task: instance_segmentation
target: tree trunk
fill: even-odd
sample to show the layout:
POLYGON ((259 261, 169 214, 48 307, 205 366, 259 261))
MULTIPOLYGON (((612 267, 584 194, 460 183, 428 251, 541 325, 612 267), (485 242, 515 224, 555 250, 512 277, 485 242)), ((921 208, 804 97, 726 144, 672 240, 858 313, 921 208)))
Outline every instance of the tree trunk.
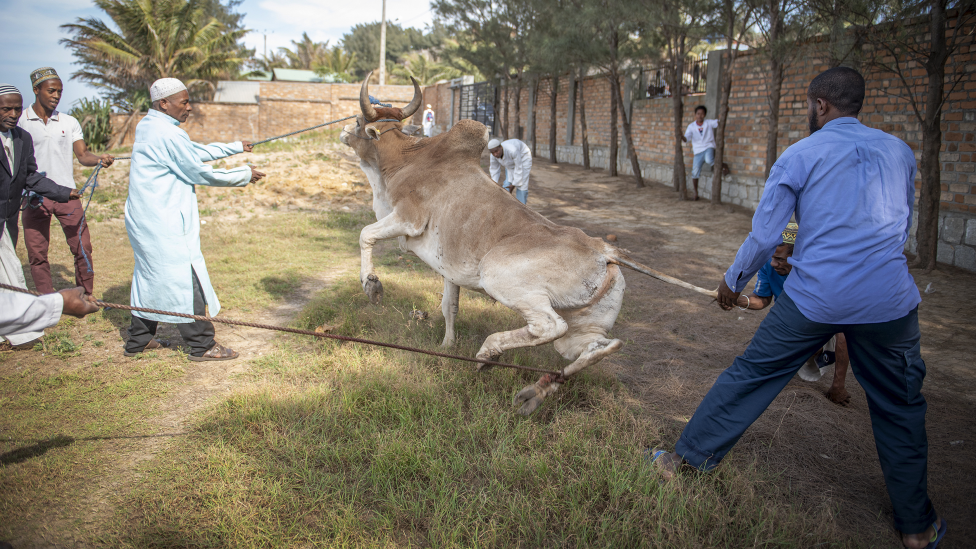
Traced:
POLYGON ((681 200, 687 200, 686 192, 687 184, 682 146, 683 128, 683 108, 682 85, 684 66, 684 36, 676 39, 677 45, 673 50, 671 85, 672 104, 673 108, 674 136, 673 187, 678 193, 681 200))
POLYGON ((516 80, 514 104, 514 119, 515 127, 513 133, 514 138, 523 139, 520 129, 521 127, 520 102, 522 87, 522 77, 520 73, 516 80))
POLYGON ((585 108, 585 97, 584 92, 586 71, 584 68, 580 68, 579 93, 578 91, 581 138, 581 142, 583 158, 583 167, 589 169, 590 167, 590 159, 585 108))
POLYGON ((941 105, 944 95, 945 64, 948 56, 945 36, 946 28, 946 11, 942 0, 933 0, 930 21, 931 50, 924 64, 928 77, 926 98, 925 117, 921 122, 923 139, 920 166, 921 187, 918 208, 918 219, 916 231, 917 249, 916 265, 927 270, 935 269, 936 265, 938 242, 938 226, 941 195, 941 168, 939 159, 942 140, 941 120, 942 116, 941 105))
POLYGON ((531 135, 530 137, 531 147, 531 153, 533 157, 537 156, 537 133, 536 123, 537 119, 536 114, 538 107, 537 103, 538 99, 539 80, 536 78, 533 83, 530 92, 532 95, 532 108, 528 114, 530 118, 531 135))
POLYGON ((495 118, 494 127, 488 128, 493 134, 497 132, 505 136, 504 122, 499 123, 499 116, 502 112, 502 106, 501 104, 502 98, 496 87, 492 102, 492 106, 495 118))
POLYGON ((638 188, 643 188, 645 185, 642 175, 638 158, 632 136, 631 125, 631 121, 627 114, 627 110, 624 104, 619 77, 615 75, 611 81, 611 88, 615 98, 621 107, 621 119, 623 124, 624 136, 627 146, 627 150, 635 178, 635 183, 638 188))
POLYGON ((617 122, 618 116, 617 109, 618 107, 616 98, 612 91, 612 83, 611 85, 610 120, 610 137, 608 161, 608 165, 609 175, 614 176, 618 175, 617 165, 618 147, 618 139, 617 122))
POLYGON ((769 173, 777 158, 778 146, 778 128, 780 113, 780 104, 784 74, 783 62, 780 57, 781 49, 778 42, 782 34, 784 24, 780 7, 779 0, 770 0, 769 5, 770 32, 769 36, 770 60, 770 73, 767 96, 769 112, 766 145, 765 177, 769 178, 769 173))
POLYGON ((550 163, 554 164, 558 163, 556 156, 557 148, 556 136, 557 134, 557 99, 559 84, 559 78, 557 74, 550 78, 550 116, 549 139, 549 145, 550 163))
POLYGON ((716 143, 711 190, 711 203, 717 205, 721 203, 724 156, 725 133, 729 108, 729 101, 738 49, 738 44, 733 48, 735 32, 735 12, 733 0, 726 0, 725 4, 726 12, 726 33, 728 56, 728 65, 721 78, 721 82, 719 102, 718 125, 716 129, 716 143))
POLYGON ((770 78, 768 96, 769 110, 766 146, 765 178, 768 178, 771 168, 774 164, 778 155, 778 128, 780 116, 780 103, 782 90, 783 74, 784 73, 781 61, 774 57, 770 63, 770 78))
POLYGON ((501 118, 501 123, 499 127, 502 138, 506 141, 509 137, 508 126, 510 122, 509 118, 510 100, 510 91, 508 83, 506 78, 504 89, 503 87, 504 101, 503 112, 501 118))

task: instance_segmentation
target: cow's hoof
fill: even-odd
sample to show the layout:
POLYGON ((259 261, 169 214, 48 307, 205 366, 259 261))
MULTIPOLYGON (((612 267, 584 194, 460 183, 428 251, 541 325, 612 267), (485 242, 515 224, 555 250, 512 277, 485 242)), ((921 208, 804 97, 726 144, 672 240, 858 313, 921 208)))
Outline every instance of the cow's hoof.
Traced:
POLYGON ((517 406, 521 404, 518 413, 524 416, 532 414, 542 403, 546 397, 554 393, 558 388, 560 384, 552 381, 552 376, 547 375, 542 377, 539 381, 522 389, 513 399, 513 405, 517 406))
POLYGON ((369 274, 364 285, 364 290, 370 301, 374 305, 382 305, 383 295, 383 285, 375 274, 369 274))
MULTIPOLYGON (((496 361, 500 358, 501 354, 499 353, 493 353, 485 352, 483 353, 479 353, 476 357, 480 360, 496 361)), ((477 363, 477 371, 482 372, 488 371, 495 366, 482 363, 477 363)))

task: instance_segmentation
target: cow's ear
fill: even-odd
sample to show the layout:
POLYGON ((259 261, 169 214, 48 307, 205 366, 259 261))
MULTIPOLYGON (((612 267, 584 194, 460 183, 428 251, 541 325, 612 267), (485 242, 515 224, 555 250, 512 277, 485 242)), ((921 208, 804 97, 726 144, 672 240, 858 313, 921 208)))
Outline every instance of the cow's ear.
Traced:
POLYGON ((423 126, 417 125, 403 125, 401 131, 406 135, 411 136, 415 136, 419 134, 423 126))
POLYGON ((375 140, 379 140, 381 134, 378 128, 374 125, 370 125, 365 127, 365 131, 368 137, 375 140))

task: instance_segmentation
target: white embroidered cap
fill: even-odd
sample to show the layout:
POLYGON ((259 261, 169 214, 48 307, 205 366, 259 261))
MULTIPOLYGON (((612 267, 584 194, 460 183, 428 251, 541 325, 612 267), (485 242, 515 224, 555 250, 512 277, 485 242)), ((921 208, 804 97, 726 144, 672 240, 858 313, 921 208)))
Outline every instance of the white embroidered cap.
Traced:
POLYGON ((185 85, 180 80, 173 78, 163 78, 154 82, 149 89, 150 93, 151 101, 155 102, 187 89, 185 85))
POLYGON ((501 144, 499 140, 497 139, 492 139, 487 143, 487 148, 490 150, 499 147, 501 144))

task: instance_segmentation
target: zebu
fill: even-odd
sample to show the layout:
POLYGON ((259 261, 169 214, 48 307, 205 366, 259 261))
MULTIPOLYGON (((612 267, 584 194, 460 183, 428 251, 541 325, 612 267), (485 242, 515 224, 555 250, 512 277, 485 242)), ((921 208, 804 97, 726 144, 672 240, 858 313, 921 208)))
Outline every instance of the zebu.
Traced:
POLYGON ((444 278, 442 309, 446 325, 442 347, 455 344, 454 326, 461 287, 484 293, 522 315, 528 325, 520 329, 492 334, 486 339, 476 357, 493 361, 507 349, 553 343, 557 351, 572 363, 565 367, 560 378, 547 375, 519 392, 513 400, 523 415, 531 414, 565 379, 622 348, 622 341, 606 337, 619 313, 626 283, 618 265, 624 265, 654 277, 714 296, 709 292, 661 274, 629 259, 618 249, 575 228, 559 226, 525 206, 493 182, 480 167, 480 158, 488 139, 488 128, 477 122, 463 119, 447 132, 432 138, 413 137, 415 129, 389 117, 408 118, 418 110, 423 96, 415 79, 415 98, 401 111, 373 107, 368 100, 368 76, 362 85, 360 99, 362 115, 344 128, 341 141, 355 151, 373 189, 373 208, 378 221, 361 230, 361 284, 374 304, 382 300, 382 285, 372 266, 372 248, 378 240, 400 238, 401 247, 417 255, 444 278))

